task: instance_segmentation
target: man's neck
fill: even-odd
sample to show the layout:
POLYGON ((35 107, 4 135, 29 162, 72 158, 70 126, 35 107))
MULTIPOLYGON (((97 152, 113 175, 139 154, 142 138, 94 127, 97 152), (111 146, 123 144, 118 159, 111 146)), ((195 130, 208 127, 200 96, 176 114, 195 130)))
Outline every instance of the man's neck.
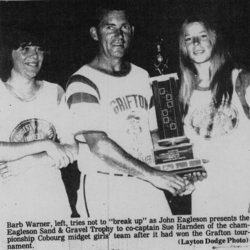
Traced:
POLYGON ((95 69, 110 75, 117 76, 123 76, 127 75, 130 71, 130 63, 120 59, 108 60, 102 57, 96 56, 93 61, 89 63, 89 66, 95 69))

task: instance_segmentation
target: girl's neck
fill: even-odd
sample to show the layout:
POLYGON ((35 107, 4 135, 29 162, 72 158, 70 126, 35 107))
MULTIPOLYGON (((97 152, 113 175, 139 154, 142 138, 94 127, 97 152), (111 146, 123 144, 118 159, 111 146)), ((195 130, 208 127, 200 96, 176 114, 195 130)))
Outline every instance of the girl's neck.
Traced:
POLYGON ((197 78, 196 76, 197 85, 200 87, 206 88, 210 86, 210 80, 211 82, 210 75, 210 63, 208 62, 204 62, 206 63, 199 64, 195 64, 195 65, 197 72, 197 78))

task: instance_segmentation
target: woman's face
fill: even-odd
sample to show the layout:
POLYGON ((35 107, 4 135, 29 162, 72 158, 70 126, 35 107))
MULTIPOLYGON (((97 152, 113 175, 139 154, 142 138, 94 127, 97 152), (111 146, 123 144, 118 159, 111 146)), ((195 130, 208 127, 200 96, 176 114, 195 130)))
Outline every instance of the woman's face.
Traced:
POLYGON ((210 37, 210 35, 202 23, 198 22, 192 22, 194 23, 189 23, 185 28, 184 33, 185 49, 186 47, 187 54, 193 63, 197 64, 201 64, 210 60, 211 56, 212 49, 212 45, 210 37))
POLYGON ((44 51, 38 46, 28 45, 24 47, 20 47, 16 50, 13 50, 12 52, 13 66, 13 70, 18 73, 22 75, 24 77, 29 79, 35 77, 41 69, 44 56, 44 51))

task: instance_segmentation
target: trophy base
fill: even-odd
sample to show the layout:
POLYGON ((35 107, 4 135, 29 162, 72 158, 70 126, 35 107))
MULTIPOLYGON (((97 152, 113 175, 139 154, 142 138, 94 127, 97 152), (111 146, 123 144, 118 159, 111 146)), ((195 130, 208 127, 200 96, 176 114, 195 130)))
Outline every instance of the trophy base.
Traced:
POLYGON ((168 138, 166 139, 158 140, 158 145, 163 147, 167 147, 177 145, 184 143, 188 143, 191 141, 185 136, 182 136, 178 137, 168 138))
POLYGON ((194 173, 198 173, 202 174, 207 172, 203 166, 203 161, 200 159, 192 159, 190 160, 174 162, 163 164, 159 164, 155 166, 156 169, 162 171, 167 171, 168 173, 172 173, 177 175, 181 177, 187 176, 189 180, 192 180, 193 176, 192 174, 194 173), (190 175, 191 173, 191 177, 190 175))
MULTIPOLYGON (((196 166, 198 167, 188 169, 178 170, 173 171, 169 171, 169 173, 173 173, 181 177, 188 176, 190 174, 194 173, 198 173, 203 174, 201 173, 206 173, 206 171, 204 167, 202 166, 196 166)), ((192 180, 192 176, 191 175, 190 180, 192 180)))

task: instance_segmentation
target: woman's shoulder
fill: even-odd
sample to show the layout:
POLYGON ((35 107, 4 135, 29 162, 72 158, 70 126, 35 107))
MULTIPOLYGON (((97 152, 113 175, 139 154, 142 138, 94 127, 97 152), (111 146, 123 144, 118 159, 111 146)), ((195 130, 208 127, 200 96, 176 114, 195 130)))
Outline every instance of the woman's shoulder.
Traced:
POLYGON ((50 93, 54 96, 58 98, 57 99, 58 103, 59 103, 61 99, 65 92, 64 90, 59 84, 50 82, 43 80, 42 82, 44 90, 46 91, 44 92, 50 93))

